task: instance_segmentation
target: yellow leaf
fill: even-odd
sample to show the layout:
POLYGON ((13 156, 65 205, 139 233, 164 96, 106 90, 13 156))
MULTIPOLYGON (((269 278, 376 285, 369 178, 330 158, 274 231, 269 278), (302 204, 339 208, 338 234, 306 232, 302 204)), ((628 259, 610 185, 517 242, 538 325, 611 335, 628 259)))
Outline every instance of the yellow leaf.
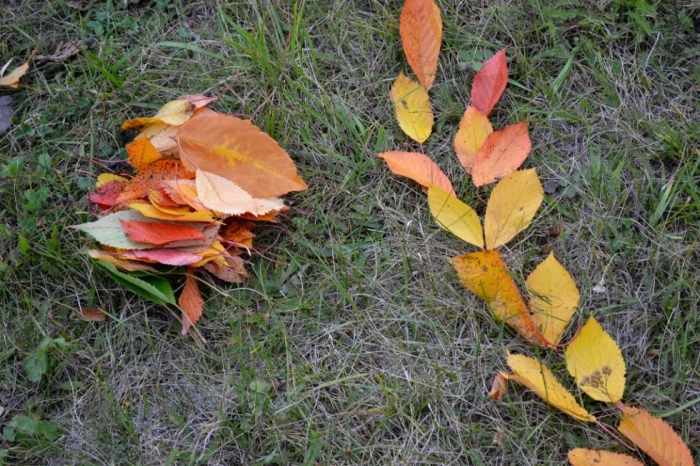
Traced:
POLYGON ((554 345, 558 344, 567 325, 579 304, 580 296, 577 286, 569 273, 557 260, 552 253, 529 275, 526 282, 531 295, 530 308, 533 321, 542 334, 544 338, 554 345))
POLYGON ((515 172, 502 179, 493 190, 487 206, 484 224, 486 245, 486 249, 495 249, 506 243, 523 230, 528 227, 543 200, 543 188, 534 168, 515 172))
POLYGON ((401 72, 391 89, 391 95, 395 107, 396 115, 399 125, 404 132, 410 137, 420 143, 423 143, 430 135, 432 131, 433 119, 433 114, 428 94, 424 87, 418 83, 407 77, 401 72))
POLYGON ((114 174, 107 173, 103 173, 98 176, 96 183, 96 189, 107 183, 113 181, 117 181, 122 183, 126 183, 129 181, 128 179, 114 174))
POLYGON ((493 250, 467 254, 452 258, 451 263, 455 268, 461 281, 467 289, 485 301, 493 313, 498 319, 503 320, 529 342, 541 345, 546 345, 530 318, 529 312, 511 276, 498 251, 493 250))
POLYGON ((577 402, 571 393, 566 390, 552 373, 549 368, 540 362, 532 358, 522 355, 518 355, 510 354, 507 360, 508 365, 516 375, 508 375, 508 379, 513 380, 531 389, 533 392, 553 406, 571 416, 583 421, 595 421, 595 417, 591 415, 582 407, 577 402))
POLYGON ((284 201, 279 198, 268 198, 260 199, 254 198, 243 189, 227 179, 211 173, 197 170, 196 179, 196 187, 199 200, 208 208, 216 212, 222 213, 226 216, 250 213, 257 216, 266 214, 270 211, 284 209, 284 201))
POLYGON ((470 105, 465 112, 460 123, 459 129, 454 138, 454 145, 457 156, 467 173, 471 174, 477 154, 487 138, 493 131, 492 126, 487 117, 481 113, 475 108, 470 105))
POLYGON ((588 321, 574 340, 566 349, 566 363, 569 374, 574 378, 581 389, 594 399, 607 402, 618 402, 624 394, 625 382, 625 363, 619 348, 613 339, 608 335, 594 318, 590 317, 588 321))
POLYGON ((186 208, 181 211, 182 215, 177 215, 166 213, 159 208, 149 203, 143 202, 132 202, 128 204, 130 208, 136 210, 146 217, 163 220, 187 222, 214 222, 215 220, 211 213, 207 212, 193 212, 186 208))
POLYGON ((569 451, 568 458, 572 466, 645 466, 640 461, 630 456, 602 450, 589 450, 581 448, 577 448, 569 451))
POLYGON ((170 126, 180 126, 190 119, 195 109, 195 105, 185 99, 179 99, 167 103, 158 111, 154 117, 147 117, 131 119, 124 122, 121 128, 122 130, 139 129, 143 128, 147 126, 159 123, 163 123, 170 126))
POLYGON ((126 146, 130 164, 138 170, 144 169, 151 163, 161 158, 161 154, 157 150, 150 140, 144 136, 139 136, 126 146))
POLYGON ((449 193, 434 185, 431 185, 428 190, 428 200, 431 212, 439 225, 463 240, 480 248, 483 248, 483 232, 480 220, 475 211, 469 206, 458 199, 453 193, 449 193))
POLYGON ((439 8, 433 0, 407 0, 403 7, 400 18, 400 34, 405 54, 409 64, 426 90, 429 90, 433 83, 437 69, 438 59, 442 36, 442 22, 439 8))
POLYGON ((694 462, 690 451, 682 439, 667 423, 644 410, 623 405, 618 405, 622 411, 623 417, 618 429, 623 434, 661 466, 693 466, 694 462))

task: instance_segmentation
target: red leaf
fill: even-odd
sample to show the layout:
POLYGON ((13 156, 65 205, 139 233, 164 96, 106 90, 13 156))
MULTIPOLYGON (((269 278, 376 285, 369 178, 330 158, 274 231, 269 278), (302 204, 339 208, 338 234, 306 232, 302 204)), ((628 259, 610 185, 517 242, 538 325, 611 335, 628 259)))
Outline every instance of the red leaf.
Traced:
POLYGON ((204 302, 198 287, 197 280, 191 272, 186 275, 186 284, 179 298, 179 304, 183 311, 183 323, 182 334, 186 335, 191 324, 195 324, 200 318, 202 314, 204 302))
POLYGON ((133 241, 146 243, 156 245, 161 245, 175 241, 196 240, 205 240, 201 231, 191 227, 175 225, 165 223, 130 221, 121 220, 122 227, 127 236, 133 241))
POLYGON ((165 265, 178 266, 190 265, 200 261, 202 256, 194 253, 181 251, 177 249, 146 249, 148 250, 131 251, 127 251, 119 255, 121 258, 135 260, 143 260, 151 262, 160 263, 165 265))
POLYGON ((487 117, 501 96, 507 84, 508 76, 508 71, 506 59, 506 48, 497 53, 483 64, 482 68, 475 76, 472 85, 471 98, 472 102, 471 104, 487 117))
POLYGON ((97 204, 102 207, 111 207, 117 204, 117 200, 124 188, 125 183, 117 181, 110 181, 101 185, 93 192, 89 194, 89 198, 90 202, 97 204))

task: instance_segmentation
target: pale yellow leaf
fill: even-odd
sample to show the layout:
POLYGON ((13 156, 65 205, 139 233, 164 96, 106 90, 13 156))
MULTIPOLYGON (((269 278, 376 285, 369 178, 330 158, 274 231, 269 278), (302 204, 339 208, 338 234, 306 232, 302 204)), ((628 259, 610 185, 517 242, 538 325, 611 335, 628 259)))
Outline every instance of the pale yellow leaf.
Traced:
POLYGON ((581 389, 594 399, 607 402, 618 402, 624 395, 626 366, 620 350, 612 338, 608 335, 594 318, 590 317, 588 321, 574 340, 566 349, 566 359, 567 369, 571 376, 575 378, 577 383, 581 389))
POLYGON ((279 198, 254 198, 243 189, 230 180, 208 172, 197 170, 196 179, 196 187, 199 200, 208 208, 216 212, 222 213, 226 216, 250 213, 257 216, 266 214, 270 211, 284 209, 284 201, 279 198))
POLYGON ((469 206, 461 201, 451 192, 447 192, 440 188, 434 185, 430 185, 428 192, 428 199, 430 210, 439 225, 463 240, 480 248, 483 248, 483 232, 480 219, 474 210, 469 206))
POLYGON ((400 127, 407 135, 418 142, 423 143, 430 135, 432 131, 433 119, 433 114, 428 94, 424 87, 417 82, 407 77, 401 72, 391 89, 392 100, 394 104, 397 118, 400 127))
POLYGON ((543 189, 535 169, 530 169, 515 172, 502 179, 493 190, 488 202, 484 224, 486 249, 495 249, 508 242, 521 231, 528 227, 543 200, 543 189))
POLYGON ((516 375, 508 374, 508 379, 513 380, 527 387, 540 397, 556 408, 577 419, 588 422, 595 421, 595 417, 591 415, 581 406, 578 403, 571 393, 566 390, 549 368, 540 362, 532 358, 522 355, 510 354, 507 360, 508 365, 516 375))
POLYGON ((533 320, 545 339, 554 345, 558 344, 567 325, 579 304, 580 296, 577 286, 569 273, 557 260, 552 253, 529 275, 526 282, 531 295, 530 308, 533 320))
POLYGON ((185 99, 182 99, 169 102, 162 106, 154 117, 144 117, 127 120, 122 125, 122 130, 136 129, 140 129, 150 125, 162 123, 171 126, 179 126, 183 124, 191 118, 195 109, 195 105, 185 99))
POLYGON ((455 151, 460 162, 465 169, 467 173, 471 173, 478 153, 488 136, 493 132, 493 128, 487 117, 481 113, 475 108, 470 105, 465 112, 460 123, 458 131, 455 136, 454 141, 454 145, 455 151))

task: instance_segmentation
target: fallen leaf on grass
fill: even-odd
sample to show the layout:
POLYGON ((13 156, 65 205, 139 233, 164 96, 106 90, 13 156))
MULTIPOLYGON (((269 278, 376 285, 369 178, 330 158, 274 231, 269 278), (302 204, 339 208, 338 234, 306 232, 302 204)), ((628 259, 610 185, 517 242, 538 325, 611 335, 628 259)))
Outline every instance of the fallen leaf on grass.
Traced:
POLYGON ((191 265, 201 261, 202 258, 200 254, 183 251, 176 249, 148 249, 146 250, 141 250, 125 251, 119 254, 119 258, 131 260, 137 260, 173 266, 182 266, 191 265))
POLYGON ((569 461, 572 466, 645 466, 640 461, 630 456, 602 450, 591 450, 579 448, 568 451, 568 457, 569 461))
POLYGON ((158 123, 147 126, 141 134, 151 142, 158 152, 164 155, 168 155, 177 150, 177 143, 175 139, 178 132, 178 127, 168 125, 164 123, 158 123))
POLYGON ((255 215, 262 215, 275 210, 279 210, 284 207, 284 201, 278 197, 268 198, 254 198, 250 194, 230 180, 214 174, 197 169, 196 180, 196 187, 199 200, 208 208, 215 212, 221 213, 227 216, 248 213, 255 215))
POLYGON ((196 110, 197 109, 207 106, 210 103, 218 99, 217 95, 213 97, 208 97, 201 94, 197 94, 195 95, 184 95, 179 98, 182 100, 186 100, 192 104, 196 110))
POLYGON ((225 226, 220 233, 221 238, 226 241, 232 242, 239 246, 251 249, 253 248, 253 239, 255 235, 251 230, 256 226, 255 222, 236 219, 234 218, 228 220, 225 226))
POLYGON ((82 321, 101 322, 106 320, 106 315, 103 310, 99 309, 81 309, 79 310, 73 311, 72 316, 82 321))
POLYGON ((608 402, 619 402, 624 394, 626 369, 624 359, 618 346, 594 318, 590 317, 575 339, 569 345, 566 350, 566 363, 569 374, 576 379, 577 384, 583 391, 596 400, 608 402))
MULTIPOLYGON (((34 50, 23 64, 19 66, 6 75, 0 77, 0 88, 4 87, 8 88, 15 89, 19 88, 20 83, 20 79, 25 75, 29 68, 29 64, 36 52, 36 48, 34 50)), ((9 62, 3 66, 3 71, 9 66, 9 62)))
POLYGON ((50 51, 46 54, 40 55, 36 55, 34 59, 37 62, 61 62, 78 54, 81 50, 76 42, 65 42, 60 41, 56 42, 51 42, 48 47, 50 51))
POLYGON ((179 298, 179 305, 183 311, 182 328, 182 334, 186 335, 190 326, 196 323, 201 317, 203 310, 204 301, 202 297, 194 274, 194 270, 190 269, 186 275, 186 284, 179 298))
POLYGON ((510 174, 520 167, 531 151, 531 143, 528 132, 528 123, 524 121, 520 123, 508 126, 502 130, 496 131, 488 135, 478 151, 471 173, 473 182, 477 187, 492 183, 510 174))
POLYGON ((442 36, 442 21, 439 8, 433 0, 406 0, 401 13, 399 29, 404 51, 409 64, 427 92, 432 86, 436 74, 442 36))
POLYGON ((243 260, 238 257, 228 257, 214 260, 204 264, 202 267, 203 268, 221 280, 231 283, 241 283, 247 275, 243 260))
POLYGON ((123 190, 127 183, 115 180, 98 184, 96 190, 90 193, 88 197, 91 203, 98 204, 102 209, 107 209, 116 205, 119 204, 118 200, 123 190))
POLYGON ((446 192, 454 192, 454 189, 449 179, 434 161, 422 153, 393 151, 378 154, 378 157, 383 158, 386 162, 390 170, 395 174, 409 178, 426 188, 432 185, 434 185, 446 192))
POLYGON ((454 141, 455 151, 460 162, 468 174, 471 174, 475 161, 480 150, 489 135, 493 133, 493 128, 487 117, 480 112, 473 106, 469 106, 465 112, 460 123, 458 131, 455 136, 454 141))
POLYGON ((506 49, 503 49, 488 60, 484 62, 482 68, 476 74, 472 83, 471 100, 473 106, 486 116, 488 116, 500 98, 507 84, 508 78, 508 71, 506 59, 506 49))
POLYGON ((530 309, 533 321, 545 339, 554 345, 558 344, 567 325, 574 313, 580 301, 580 295, 575 282, 566 269, 558 261, 551 252, 548 257, 541 263, 535 269, 528 277, 526 281, 530 295, 530 309))
POLYGON ((537 395, 548 403, 567 414, 580 420, 589 422, 595 421, 595 417, 591 415, 582 407, 578 403, 571 393, 564 388, 548 367, 541 362, 527 356, 511 354, 507 359, 508 365, 515 374, 508 374, 506 375, 509 380, 513 380, 529 388, 537 395))
POLYGON ((484 246, 483 232, 481 222, 476 212, 469 206, 458 199, 453 192, 447 192, 434 185, 430 185, 428 192, 428 201, 431 213, 439 225, 456 236, 465 241, 480 248, 484 246))
POLYGON ((14 112, 10 105, 13 101, 12 97, 8 96, 0 96, 0 136, 6 133, 12 125, 12 116, 14 112))
POLYGON ((693 466, 694 462, 690 451, 679 435, 663 420, 655 417, 645 410, 618 404, 624 416, 617 429, 661 466, 693 466))
POLYGON ((508 384, 507 374, 500 372, 494 377, 491 388, 487 396, 491 399, 496 400, 500 400, 506 395, 507 391, 507 382, 508 384))
POLYGON ((422 144, 431 135, 434 118, 428 94, 424 87, 418 83, 407 77, 401 72, 399 76, 392 86, 391 91, 392 100, 394 104, 397 120, 402 130, 411 138, 422 144))
POLYGON ((484 223, 486 249, 495 249, 508 242, 521 231, 528 227, 543 200, 543 189, 535 170, 531 169, 513 173, 500 181, 493 190, 487 205, 484 223))
POLYGON ((497 318, 504 321, 528 341, 540 345, 547 345, 530 318, 529 312, 508 269, 502 260, 499 252, 495 250, 489 250, 457 256, 451 259, 451 263, 455 268, 462 283, 470 291, 484 300, 497 318))
POLYGON ((129 181, 127 178, 114 174, 108 173, 104 173, 99 175, 96 181, 96 187, 98 188, 105 184, 109 182, 116 181, 123 183, 127 183, 129 181))
POLYGON ((102 245, 125 250, 147 249, 153 246, 148 244, 135 242, 128 238, 122 227, 121 221, 149 221, 143 215, 133 210, 126 210, 113 213, 103 217, 94 222, 90 222, 79 225, 73 227, 91 236, 102 245))

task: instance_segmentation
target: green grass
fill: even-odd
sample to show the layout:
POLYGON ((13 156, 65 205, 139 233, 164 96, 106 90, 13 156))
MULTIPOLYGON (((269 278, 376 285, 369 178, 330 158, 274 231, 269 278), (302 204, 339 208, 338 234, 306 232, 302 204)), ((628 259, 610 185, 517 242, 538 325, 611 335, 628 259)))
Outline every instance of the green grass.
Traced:
MULTIPOLYGON (((485 398, 494 373, 505 368, 505 351, 534 353, 460 285, 447 259, 473 249, 438 228, 417 185, 390 175, 376 151, 419 148, 398 129, 389 96, 390 85, 401 70, 408 71, 397 30, 401 2, 145 1, 125 8, 123 1, 100 1, 83 14, 59 2, 27 1, 0 7, 0 62, 24 59, 36 45, 43 51, 51 40, 89 41, 90 47, 71 62, 32 66, 21 90, 0 92, 14 97, 15 126, 0 139, 0 361, 0 426, 23 414, 53 424, 59 438, 38 430, 15 440, 0 439, 0 450, 10 464, 566 464, 566 452, 572 447, 605 448, 631 453, 599 428, 572 420, 517 386, 499 403, 485 398), (258 231, 260 253, 250 257, 250 279, 239 288, 211 280, 200 330, 206 345, 181 337, 172 315, 114 284, 83 255, 84 239, 69 227, 91 217, 86 196, 98 172, 126 171, 124 146, 131 136, 120 134, 119 124, 131 116, 148 114, 180 94, 221 92, 232 86, 212 107, 221 112, 250 115, 289 152, 311 189, 288 197, 293 209, 281 226, 258 231), (45 340, 63 337, 69 346, 49 345, 46 372, 38 383, 29 380, 22 364, 45 340), (104 308, 110 316, 106 323, 83 323, 69 317, 78 308, 104 308)), ((468 99, 473 70, 463 69, 459 53, 508 48, 511 83, 490 118, 496 128, 528 118, 534 150, 526 163, 555 188, 531 226, 502 251, 520 281, 552 250, 573 275, 583 295, 577 322, 593 314, 619 343, 629 368, 625 401, 662 415, 700 456, 700 361, 699 266, 700 196, 698 82, 697 6, 691 1, 606 1, 442 2, 444 34, 439 74, 430 95, 437 118, 433 134, 423 148, 451 176, 459 193, 482 213, 484 209, 454 156, 451 142, 468 99)), ((581 397, 602 422, 617 425, 616 410, 581 397)), ((564 366, 556 353, 541 355, 557 371, 564 366)))

